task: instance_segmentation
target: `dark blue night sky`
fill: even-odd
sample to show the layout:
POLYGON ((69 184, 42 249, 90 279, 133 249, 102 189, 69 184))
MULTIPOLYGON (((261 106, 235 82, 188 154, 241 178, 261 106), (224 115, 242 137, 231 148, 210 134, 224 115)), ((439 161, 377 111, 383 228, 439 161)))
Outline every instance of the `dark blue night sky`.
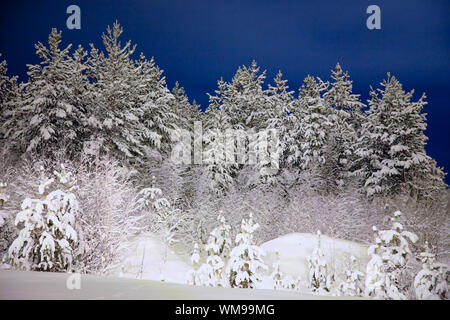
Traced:
POLYGON ((191 100, 195 99, 205 108, 208 103, 206 92, 213 93, 220 76, 229 81, 239 65, 249 65, 254 58, 267 72, 270 81, 280 68, 289 81, 291 89, 297 91, 306 75, 311 74, 328 80, 330 71, 338 61, 350 74, 354 82, 354 91, 361 94, 364 101, 368 98, 369 85, 376 87, 389 71, 402 82, 405 90, 416 89, 415 100, 426 91, 429 104, 425 109, 428 114, 428 151, 447 172, 450 167, 450 131, 448 102, 450 98, 449 76, 450 66, 450 1, 403 0, 375 1, 356 0, 282 1, 234 1, 158 0, 136 1, 103 0, 87 1, 27 1, 17 0, 0 3, 0 51, 8 62, 10 75, 16 74, 26 81, 26 63, 38 63, 33 44, 38 41, 45 42, 52 26, 63 31, 63 44, 82 44, 86 49, 91 42, 101 49, 101 33, 117 19, 125 29, 123 40, 131 40, 138 45, 137 50, 149 57, 154 56, 158 65, 163 68, 170 88, 178 80, 185 88, 191 100), (366 9, 371 3, 381 7, 381 30, 367 30, 366 25, 366 9), (66 9, 71 3, 81 7, 81 30, 68 30, 66 26, 66 9))

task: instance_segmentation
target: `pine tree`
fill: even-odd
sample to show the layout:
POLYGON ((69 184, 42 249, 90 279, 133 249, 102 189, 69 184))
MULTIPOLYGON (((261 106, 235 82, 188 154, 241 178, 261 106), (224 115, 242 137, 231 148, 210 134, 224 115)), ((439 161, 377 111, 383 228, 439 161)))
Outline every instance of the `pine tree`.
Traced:
POLYGON ((289 137, 289 116, 291 107, 294 100, 293 93, 287 85, 287 80, 284 80, 280 70, 274 80, 274 85, 270 84, 266 93, 268 97, 269 107, 264 125, 269 141, 268 161, 264 164, 259 164, 262 181, 271 184, 275 182, 275 176, 283 169, 287 166, 287 161, 289 137))
POLYGON ((251 129, 256 132, 260 129, 265 127, 265 121, 267 118, 266 110, 269 106, 265 91, 262 86, 266 77, 266 71, 260 72, 260 68, 254 60, 250 67, 245 66, 239 67, 231 82, 227 86, 223 99, 223 103, 230 114, 232 119, 232 127, 235 129, 242 129, 246 130, 251 129))
POLYGON ((139 117, 145 129, 141 135, 144 141, 150 141, 150 146, 158 152, 164 157, 167 157, 170 153, 174 132, 184 128, 186 119, 190 116, 189 111, 190 106, 181 87, 178 91, 174 91, 175 95, 169 91, 167 87, 165 77, 162 76, 163 72, 155 63, 153 57, 149 62, 141 53, 139 61, 136 62, 138 72, 136 81, 139 83, 138 98, 140 109, 139 117))
POLYGON ((405 289, 400 286, 400 279, 403 274, 408 259, 411 254, 409 246, 409 242, 415 243, 418 239, 415 234, 404 230, 402 224, 398 221, 402 214, 400 211, 396 211, 391 219, 392 221, 392 229, 379 231, 374 227, 376 244, 369 247, 368 253, 372 258, 369 262, 367 267, 366 288, 366 295, 378 298, 400 300, 407 299, 403 292, 405 289))
POLYGON ((325 146, 327 138, 328 129, 331 124, 328 118, 330 110, 326 100, 321 97, 321 92, 325 91, 328 85, 320 80, 317 82, 313 77, 309 76, 305 79, 299 95, 299 102, 305 106, 305 117, 302 119, 303 123, 303 131, 304 140, 301 145, 301 160, 302 168, 304 169, 313 167, 316 163, 322 166, 325 162, 325 146))
POLYGON ((420 254, 421 259, 423 263, 423 268, 417 274, 414 280, 414 286, 417 299, 424 300, 431 300, 450 299, 449 293, 450 269, 447 265, 435 262, 435 255, 430 250, 427 242, 426 244, 425 251, 420 254))
MULTIPOLYGON (((190 272, 191 282, 197 285, 209 286, 218 287, 216 286, 224 287, 228 285, 227 274, 225 268, 225 261, 228 257, 229 252, 230 240, 229 234, 230 226, 227 225, 223 216, 219 214, 218 218, 219 226, 213 229, 213 230, 210 234, 204 249, 207 254, 206 262, 199 267, 190 272)), ((194 248, 194 252, 191 260, 193 261, 194 267, 199 264, 199 260, 198 245, 196 244, 194 248)))
MULTIPOLYGON (((13 77, 11 78, 7 76, 7 63, 5 59, 0 62, 0 142, 4 147, 0 152, 7 151, 8 147, 6 143, 6 139, 7 133, 9 136, 8 129, 12 129, 14 121, 11 121, 10 118, 14 118, 14 109, 16 100, 20 97, 20 93, 19 88, 17 84, 17 77, 13 77)), ((0 59, 2 55, 0 52, 0 59)))
POLYGON ((101 52, 92 45, 90 55, 88 59, 88 74, 92 83, 92 89, 94 98, 93 103, 94 108, 89 119, 89 123, 94 133, 86 144, 86 152, 96 154, 100 152, 112 154, 125 165, 142 165, 151 154, 153 149, 157 152, 168 153, 170 149, 170 138, 176 116, 170 109, 170 103, 174 98, 165 85, 165 79, 160 77, 162 72, 155 65, 153 60, 147 61, 143 55, 135 62, 131 58, 135 51, 136 46, 132 46, 129 40, 123 47, 119 39, 124 30, 116 20, 112 28, 108 27, 107 32, 102 35, 103 43, 106 49, 106 54, 101 52))
POLYGON ((200 263, 200 255, 198 243, 195 243, 194 246, 192 254, 190 260, 192 264, 193 268, 194 269, 189 270, 187 274, 187 276, 188 284, 195 285, 193 286, 198 285, 198 281, 197 270, 199 269, 200 263))
POLYGON ((363 280, 364 274, 356 268, 357 264, 357 260, 354 256, 350 256, 350 268, 346 272, 346 278, 344 282, 340 284, 339 289, 342 295, 347 296, 362 296, 363 292, 364 292, 363 287, 363 280))
MULTIPOLYGON (((266 182, 271 174, 267 169, 268 166, 277 165, 277 152, 270 152, 274 155, 274 159, 268 156, 264 138, 269 120, 267 110, 272 107, 268 93, 263 87, 266 72, 260 72, 260 68, 254 60, 250 67, 245 66, 239 67, 230 83, 220 80, 218 84, 218 89, 215 96, 210 95, 210 104, 207 110, 210 125, 208 127, 213 133, 217 128, 224 136, 229 131, 229 139, 216 143, 226 145, 229 149, 223 158, 230 159, 230 164, 226 171, 224 166, 212 167, 217 172, 217 177, 222 179, 218 184, 225 183, 225 188, 231 184, 227 182, 228 177, 235 177, 238 171, 245 164, 252 167, 251 174, 255 173, 256 179, 249 184, 258 184, 262 181, 266 182)), ((211 144, 211 140, 206 137, 207 144, 211 144)))
POLYGON ((77 104, 76 92, 72 86, 75 78, 79 77, 83 70, 80 60, 69 55, 71 44, 60 50, 61 34, 56 29, 52 29, 48 39, 48 47, 39 42, 35 46, 37 54, 42 61, 37 65, 28 65, 29 80, 24 86, 24 94, 18 103, 15 111, 10 113, 9 120, 5 124, 7 128, 7 137, 15 149, 22 153, 36 152, 43 155, 53 157, 55 151, 63 148, 69 152, 76 151, 83 139, 83 125, 85 114, 82 106, 77 104))
POLYGON ((50 191, 55 182, 55 178, 47 178, 42 167, 40 184, 37 188, 40 198, 33 199, 27 198, 22 202, 21 210, 17 215, 15 221, 16 225, 23 223, 23 227, 20 231, 18 238, 11 244, 8 253, 12 265, 26 270, 49 271, 64 271, 69 270, 76 264, 76 250, 78 243, 78 238, 75 229, 75 222, 78 215, 79 205, 73 192, 76 188, 73 176, 61 165, 61 173, 55 171, 55 175, 63 190, 57 189, 50 191))
POLYGON ((419 199, 431 196, 434 191, 442 190, 444 173, 440 170, 426 153, 425 148, 427 137, 423 134, 426 127, 426 114, 420 113, 426 104, 424 93, 416 103, 411 101, 414 91, 406 93, 397 79, 389 75, 381 84, 384 89, 371 90, 368 115, 367 121, 363 124, 360 139, 356 153, 361 159, 362 164, 359 172, 365 179, 364 184, 366 191, 369 196, 377 194, 397 194, 401 192, 406 192, 419 199))
POLYGON ((230 231, 231 227, 226 222, 225 218, 221 212, 217 219, 220 225, 211 231, 211 236, 215 239, 215 243, 217 247, 215 248, 215 252, 223 259, 228 259, 231 251, 231 240, 230 231))
POLYGON ((232 287, 247 288, 254 288, 256 283, 260 282, 261 280, 259 273, 261 269, 267 271, 267 266, 263 263, 262 258, 265 254, 263 250, 253 243, 253 234, 256 229, 259 228, 259 224, 253 224, 252 214, 250 213, 248 220, 244 219, 242 220, 241 231, 236 237, 235 242, 237 245, 231 252, 227 268, 230 275, 230 282, 232 287))
POLYGON ((375 241, 375 244, 370 246, 368 250, 368 253, 371 258, 367 265, 366 271, 365 290, 365 295, 382 299, 387 299, 386 290, 386 275, 384 271, 384 266, 382 257, 383 253, 382 243, 379 237, 378 229, 374 226, 373 228, 375 241))
POLYGON ((220 194, 224 193, 230 188, 237 173, 236 150, 232 128, 232 121, 226 106, 222 105, 223 93, 226 89, 226 83, 221 80, 218 83, 219 88, 216 92, 219 96, 210 96, 210 104, 206 112, 206 126, 203 138, 204 145, 203 154, 203 162, 207 165, 206 169, 210 183, 210 189, 213 193, 220 194))
POLYGON ((280 269, 280 265, 279 252, 276 252, 276 260, 274 264, 273 265, 273 271, 271 275, 271 279, 273 280, 274 286, 274 290, 278 290, 284 287, 283 284, 283 274, 280 269))
POLYGON ((329 118, 331 124, 330 133, 327 142, 326 163, 324 175, 331 186, 340 187, 344 185, 348 181, 351 169, 355 170, 353 167, 356 157, 354 148, 357 142, 361 126, 365 119, 362 110, 366 106, 360 100, 358 95, 352 93, 352 82, 347 72, 344 72, 339 64, 337 64, 331 75, 332 81, 328 90, 324 93, 323 97, 331 107, 329 118))
POLYGON ((208 279, 208 283, 213 286, 226 286, 227 282, 225 277, 224 262, 220 255, 220 251, 222 243, 220 235, 215 228, 210 234, 209 238, 205 247, 207 254, 206 264, 208 265, 205 271, 208 279))
POLYGON ((317 247, 313 250, 312 255, 307 257, 307 259, 309 270, 309 284, 313 291, 323 292, 321 291, 329 292, 331 287, 331 275, 329 271, 329 267, 324 254, 322 250, 321 243, 321 234, 320 229, 317 233, 318 241, 317 247))

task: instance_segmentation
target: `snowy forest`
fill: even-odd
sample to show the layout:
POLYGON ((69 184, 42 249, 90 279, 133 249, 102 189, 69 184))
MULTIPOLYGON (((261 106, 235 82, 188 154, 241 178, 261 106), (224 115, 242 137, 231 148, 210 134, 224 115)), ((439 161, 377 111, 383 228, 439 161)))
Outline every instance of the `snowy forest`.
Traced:
POLYGON ((121 38, 122 26, 117 21, 102 34, 103 48, 62 45, 62 32, 52 29, 47 42, 34 45, 40 64, 28 65, 28 80, 19 83, 18 77, 8 75, 7 62, 0 57, 0 260, 3 269, 107 275, 127 272, 122 257, 132 250, 132 240, 149 233, 161 244, 161 264, 168 262, 173 251, 187 259, 190 271, 183 275, 184 283, 196 286, 259 289, 262 283, 274 290, 308 290, 314 294, 392 299, 449 299, 450 262, 450 193, 444 179, 446 173, 426 151, 426 95, 405 90, 396 76, 387 73, 385 79, 375 79, 366 102, 353 90, 350 74, 338 63, 330 68, 329 80, 307 75, 299 88, 291 88, 281 71, 271 81, 255 61, 239 67, 230 81, 219 79, 214 93, 209 93, 209 106, 201 106, 190 99, 180 83, 169 89, 162 70, 153 59, 137 53, 135 44, 121 38), (313 247, 304 260, 305 273, 288 272, 300 267, 288 259, 289 252, 268 254, 271 242, 293 234, 311 239, 304 244, 313 247), (358 243, 364 253, 343 255, 324 244, 358 243), (229 132, 245 139, 230 139, 229 132), (335 267, 338 260, 346 267, 335 267), (272 133, 272 141, 263 140, 272 133))

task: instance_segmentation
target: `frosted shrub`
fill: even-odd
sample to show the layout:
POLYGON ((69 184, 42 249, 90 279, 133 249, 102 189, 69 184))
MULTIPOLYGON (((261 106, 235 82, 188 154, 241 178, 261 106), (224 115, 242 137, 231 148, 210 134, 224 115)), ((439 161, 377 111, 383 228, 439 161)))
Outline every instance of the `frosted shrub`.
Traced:
POLYGON ((82 214, 77 225, 79 231, 81 256, 80 257, 80 267, 82 272, 101 274, 107 273, 118 266, 120 255, 126 253, 128 242, 128 237, 140 231, 140 217, 135 207, 135 191, 122 169, 117 162, 107 158, 97 158, 92 163, 82 162, 77 167, 77 177, 79 184, 80 205, 82 209, 82 214))

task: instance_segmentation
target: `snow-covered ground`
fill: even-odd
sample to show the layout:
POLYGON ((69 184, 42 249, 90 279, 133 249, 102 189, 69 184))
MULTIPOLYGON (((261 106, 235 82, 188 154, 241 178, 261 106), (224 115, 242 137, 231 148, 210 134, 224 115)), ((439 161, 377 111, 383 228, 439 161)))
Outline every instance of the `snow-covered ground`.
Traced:
POLYGON ((69 290, 66 286, 66 282, 69 275, 64 273, 28 272, 0 270, 0 300, 11 299, 119 299, 186 300, 242 300, 246 299, 255 300, 272 300, 283 299, 287 300, 300 299, 335 299, 335 297, 314 295, 307 293, 267 290, 234 289, 226 288, 199 287, 148 280, 138 280, 122 278, 87 275, 81 275, 80 289, 69 290))
MULTIPOLYGON (((214 288, 208 287, 197 287, 186 284, 187 274, 191 267, 188 255, 174 252, 178 250, 168 249, 165 264, 163 259, 166 254, 163 244, 154 236, 150 234, 143 234, 130 240, 129 251, 123 254, 121 265, 109 276, 81 275, 81 290, 70 290, 65 286, 69 274, 59 273, 31 272, 10 271, 6 270, 0 271, 0 299, 328 299, 337 298, 329 295, 323 296, 312 293, 307 286, 306 282, 308 275, 306 257, 311 254, 317 243, 317 235, 297 233, 292 233, 262 244, 261 248, 267 253, 263 261, 269 266, 268 272, 255 290, 247 289, 214 288), (295 278, 300 276, 302 285, 299 291, 287 290, 272 290, 273 282, 269 275, 272 271, 272 265, 275 261, 276 252, 279 252, 280 262, 280 268, 284 275, 295 278)), ((353 242, 321 236, 322 247, 326 256, 330 258, 329 263, 332 270, 338 273, 343 273, 350 256, 355 256, 360 262, 361 266, 365 265, 368 259, 366 246, 353 242)))
MULTIPOLYGON (((164 246, 157 238, 149 234, 144 234, 132 239, 130 246, 130 251, 123 255, 121 266, 112 273, 116 276, 136 279, 155 280, 183 284, 187 284, 187 274, 192 267, 188 256, 184 254, 178 254, 171 249, 167 249, 167 259, 164 264, 164 246)), ((257 285, 257 289, 273 289, 273 282, 270 276, 277 252, 279 252, 280 264, 280 269, 285 276, 295 278, 300 277, 303 288, 307 293, 308 266, 306 259, 312 252, 317 245, 318 241, 317 235, 304 233, 291 233, 262 244, 261 248, 267 253, 264 259, 270 270, 262 277, 262 282, 257 285)), ((349 264, 351 254, 357 258, 360 270, 364 270, 368 260, 367 247, 361 244, 344 240, 332 238, 322 235, 321 240, 322 248, 330 266, 332 272, 343 275, 349 264)))
MULTIPOLYGON (((296 279, 299 275, 303 285, 308 277, 309 271, 306 258, 313 253, 312 252, 318 243, 318 237, 316 234, 302 233, 292 233, 280 237, 262 244, 261 247, 266 253, 265 261, 269 266, 269 271, 272 272, 272 266, 276 258, 276 252, 279 252, 280 266, 280 271, 296 279)), ((339 239, 335 239, 321 234, 321 246, 330 267, 331 272, 338 275, 343 275, 349 266, 350 256, 357 258, 359 270, 364 270, 369 258, 367 254, 367 246, 358 243, 339 239)))
POLYGON ((163 243, 154 236, 150 234, 141 234, 130 241, 129 249, 123 255, 121 265, 113 273, 113 275, 123 277, 137 279, 165 281, 166 282, 186 284, 186 274, 191 268, 188 258, 180 254, 176 254, 172 249, 168 248, 166 253, 163 243))

